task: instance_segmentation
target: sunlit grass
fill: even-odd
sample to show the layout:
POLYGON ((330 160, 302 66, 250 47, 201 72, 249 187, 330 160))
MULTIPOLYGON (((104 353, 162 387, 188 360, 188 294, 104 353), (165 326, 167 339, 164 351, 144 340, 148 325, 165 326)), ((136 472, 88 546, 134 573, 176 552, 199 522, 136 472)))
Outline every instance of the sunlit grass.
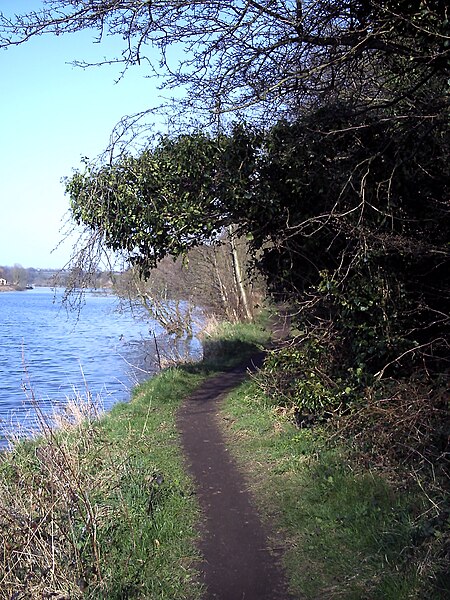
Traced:
POLYGON ((205 329, 202 335, 202 339, 204 351, 204 359, 205 363, 222 368, 228 366, 232 366, 244 358, 250 356, 267 345, 270 339, 270 333, 264 326, 264 324, 252 323, 236 323, 220 322, 218 323, 213 323, 213 327, 205 329))
POLYGON ((185 598, 187 586, 193 599, 200 597, 200 588, 192 564, 196 557, 194 526, 198 517, 198 511, 177 441, 174 414, 179 402, 199 384, 203 376, 172 368, 137 388, 131 403, 117 405, 109 414, 98 420, 78 421, 62 430, 47 431, 45 437, 21 443, 1 457, 0 512, 0 537, 2 552, 0 559, 0 588, 4 597, 43 598, 52 594, 62 598, 174 598, 185 598))

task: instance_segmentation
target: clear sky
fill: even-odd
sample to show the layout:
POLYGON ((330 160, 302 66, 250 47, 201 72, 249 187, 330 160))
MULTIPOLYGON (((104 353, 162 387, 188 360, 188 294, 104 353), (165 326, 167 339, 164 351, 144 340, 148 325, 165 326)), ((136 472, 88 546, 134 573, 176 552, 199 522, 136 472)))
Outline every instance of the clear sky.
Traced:
MULTIPOLYGON (((67 63, 76 59, 90 61, 112 55, 119 41, 110 40, 106 46, 93 43, 94 33, 85 32, 67 37, 41 36, 23 45, 0 52, 1 93, 0 108, 0 266, 11 266, 17 263, 24 267, 57 268, 64 266, 70 256, 73 240, 52 252, 64 236, 61 229, 67 219, 68 199, 65 195, 61 178, 69 175, 79 166, 81 157, 95 158, 107 145, 111 130, 121 117, 159 104, 158 92, 153 81, 146 78, 145 67, 134 66, 118 84, 114 83, 121 69, 107 66, 82 70, 67 63)), ((1 10, 6 14, 28 8, 38 9, 42 3, 38 0, 1 0, 1 10)))

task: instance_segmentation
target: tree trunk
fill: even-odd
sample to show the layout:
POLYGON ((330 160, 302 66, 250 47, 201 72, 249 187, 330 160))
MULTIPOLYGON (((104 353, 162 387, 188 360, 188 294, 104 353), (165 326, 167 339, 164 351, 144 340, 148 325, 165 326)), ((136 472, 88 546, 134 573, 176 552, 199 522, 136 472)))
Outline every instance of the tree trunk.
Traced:
POLYGON ((223 304, 223 310, 228 319, 231 315, 231 317, 234 321, 238 321, 238 315, 234 305, 232 306, 226 287, 222 280, 216 254, 216 250, 214 250, 213 257, 216 276, 220 292, 221 299, 223 304))
POLYGON ((231 254, 234 274, 236 283, 239 295, 243 305, 245 314, 248 320, 252 320, 253 316, 249 303, 248 298, 247 292, 245 286, 242 275, 242 270, 241 266, 235 241, 234 228, 231 224, 228 229, 229 229, 229 234, 231 250, 231 254))

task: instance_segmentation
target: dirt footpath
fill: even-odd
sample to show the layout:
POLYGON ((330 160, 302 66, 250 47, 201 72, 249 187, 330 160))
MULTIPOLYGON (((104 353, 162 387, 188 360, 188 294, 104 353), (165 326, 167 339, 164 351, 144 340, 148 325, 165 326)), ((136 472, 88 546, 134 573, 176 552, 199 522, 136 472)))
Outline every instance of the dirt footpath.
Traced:
POLYGON ((185 402, 177 417, 187 463, 196 483, 198 498, 203 511, 204 519, 200 549, 204 558, 201 567, 207 590, 204 600, 291 600, 281 568, 268 548, 267 533, 261 523, 254 507, 243 477, 229 454, 228 448, 219 426, 217 417, 223 397, 245 379, 249 368, 254 368, 262 363, 263 353, 253 358, 250 362, 209 380, 185 402))

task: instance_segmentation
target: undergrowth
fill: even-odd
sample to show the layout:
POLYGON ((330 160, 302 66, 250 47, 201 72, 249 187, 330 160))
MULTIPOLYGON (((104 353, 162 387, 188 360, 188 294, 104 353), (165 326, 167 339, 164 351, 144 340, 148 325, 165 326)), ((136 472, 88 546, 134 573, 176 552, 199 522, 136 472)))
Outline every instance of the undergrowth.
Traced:
MULTIPOLYGON (((309 323, 303 314, 295 323, 298 327, 295 337, 269 352, 262 368, 254 378, 257 400, 284 415, 302 439, 311 434, 317 444, 323 438, 320 455, 315 464, 320 465, 332 453, 345 451, 338 463, 349 472, 344 479, 349 490, 360 480, 370 474, 385 485, 404 505, 392 530, 396 536, 406 527, 408 534, 396 548, 393 562, 383 545, 384 535, 377 535, 383 573, 393 572, 389 578, 376 575, 376 584, 365 584, 355 597, 382 598, 429 598, 438 599, 450 597, 450 507, 449 500, 450 478, 450 410, 448 392, 448 372, 443 361, 433 356, 405 351, 390 338, 390 352, 398 357, 384 365, 377 346, 370 346, 371 323, 352 316, 353 337, 333 320, 313 318, 309 323)), ((304 497, 314 488, 314 470, 307 471, 308 485, 304 497)), ((333 487, 338 479, 333 466, 331 476, 333 487)), ((340 583, 333 593, 348 589, 340 583)), ((295 446, 288 445, 287 452, 296 454, 295 446)), ((315 502, 320 505, 321 494, 317 492, 315 502)), ((352 503, 351 499, 342 499, 342 503, 352 503)), ((328 497, 325 488, 323 498, 328 497)))

